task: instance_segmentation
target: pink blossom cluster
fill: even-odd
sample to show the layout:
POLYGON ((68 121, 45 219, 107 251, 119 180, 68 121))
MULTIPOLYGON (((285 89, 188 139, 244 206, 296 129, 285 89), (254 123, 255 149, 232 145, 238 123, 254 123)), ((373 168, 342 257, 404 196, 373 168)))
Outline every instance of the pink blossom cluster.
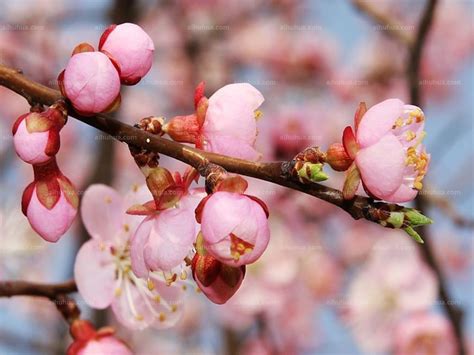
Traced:
POLYGON ((148 72, 151 68, 153 60, 154 44, 150 37, 140 26, 130 23, 124 23, 119 25, 112 25, 103 32, 99 44, 99 51, 94 51, 94 47, 87 43, 82 43, 76 46, 66 67, 60 74, 58 78, 58 83, 62 93, 71 103, 76 111, 86 116, 116 110, 121 102, 120 91, 120 84, 131 85, 137 84, 148 72))
POLYGON ((61 236, 65 234, 71 225, 77 213, 78 203, 78 197, 75 188, 68 178, 61 173, 56 162, 56 156, 60 147, 60 131, 66 122, 67 118, 67 112, 62 101, 50 106, 45 112, 41 109, 22 115, 15 122, 12 129, 14 145, 18 156, 24 161, 33 165, 34 181, 27 186, 23 193, 22 202, 22 212, 28 219, 33 229, 45 240, 51 242, 57 242, 61 236))

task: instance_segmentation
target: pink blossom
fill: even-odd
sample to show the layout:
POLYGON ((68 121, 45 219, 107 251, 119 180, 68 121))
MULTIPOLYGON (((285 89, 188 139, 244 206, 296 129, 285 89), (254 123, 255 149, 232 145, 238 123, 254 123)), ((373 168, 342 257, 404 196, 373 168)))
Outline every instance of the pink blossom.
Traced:
POLYGON ((131 246, 132 266, 133 270, 137 276, 144 277, 147 275, 149 270, 155 271, 158 270, 169 271, 183 263, 183 259, 190 253, 198 231, 198 225, 194 216, 194 211, 201 200, 205 195, 203 191, 195 190, 180 199, 179 203, 173 208, 169 208, 145 218, 138 227, 131 240, 131 246))
POLYGON ((357 342, 364 350, 372 352, 380 352, 389 350, 394 345, 393 333, 398 323, 409 313, 428 310, 436 302, 438 287, 436 278, 432 272, 419 258, 416 245, 410 240, 405 238, 398 233, 394 233, 394 235, 380 240, 374 246, 369 260, 355 277, 350 284, 347 298, 347 305, 345 309, 346 320, 351 327, 357 342))
POLYGON ((196 114, 185 116, 178 116, 172 119, 164 128, 174 140, 196 144, 197 147, 207 151, 250 160, 258 160, 262 156, 254 149, 257 134, 256 117, 256 111, 264 100, 262 94, 254 87, 247 83, 238 83, 224 86, 216 92, 207 100, 203 95, 203 84, 196 89, 195 101, 196 107, 196 114))
POLYGON ((147 74, 152 65, 153 59, 154 45, 152 40, 148 34, 138 25, 130 23, 122 23, 124 24, 110 26, 103 34, 100 40, 99 50, 106 52, 111 55, 118 64, 120 68, 120 78, 123 84, 133 85, 139 82, 141 78, 147 74))
POLYGON ((140 221, 139 217, 126 214, 127 208, 139 202, 143 202, 151 197, 145 187, 136 187, 123 198, 113 189, 104 185, 93 185, 86 190, 82 201, 81 212, 84 224, 92 239, 85 243, 77 254, 74 271, 79 291, 85 302, 93 308, 103 309, 111 306, 114 313, 119 321, 125 326, 132 329, 143 329, 149 326, 157 328, 165 328, 174 325, 179 319, 181 312, 181 299, 184 292, 179 279, 173 282, 161 272, 149 273, 147 279, 138 277, 132 270, 129 240, 140 221))
POLYGON ((420 108, 412 105, 407 105, 398 99, 388 99, 374 106, 364 113, 359 111, 359 117, 356 113, 355 138, 349 126, 344 132, 344 145, 349 156, 354 159, 365 189, 373 197, 390 202, 405 202, 414 199, 418 192, 422 187, 422 181, 427 171, 430 158, 421 142, 425 136, 424 127, 424 115, 420 108))
POLYGON ((34 165, 35 180, 24 190, 22 201, 22 211, 27 217, 33 229, 45 240, 51 242, 57 242, 62 235, 69 229, 77 213, 78 203, 78 197, 74 187, 67 177, 63 175, 57 166, 55 158, 43 165, 34 165))
POLYGON ((270 235, 266 213, 261 204, 251 197, 241 194, 224 191, 217 191, 210 196, 205 203, 202 211, 201 226, 205 247, 211 255, 222 262, 234 267, 255 262, 262 254, 266 248, 269 242, 270 235))
POLYGON ((81 113, 87 115, 103 112, 112 107, 115 101, 119 100, 120 82, 119 74, 113 63, 104 53, 98 52, 83 52, 72 55, 64 71, 58 78, 60 88, 62 89, 64 95, 69 99, 76 110, 81 113))
POLYGON ((15 123, 12 130, 15 149, 18 156, 24 161, 30 164, 41 164, 46 162, 59 151, 60 143, 59 131, 64 125, 67 118, 67 114, 63 107, 58 105, 53 105, 47 111, 39 113, 33 112, 20 116, 15 123))
POLYGON ((424 312, 414 314, 400 322, 395 333, 395 354, 400 355, 414 355, 421 354, 444 355, 454 355, 458 353, 456 340, 451 325, 447 319, 439 314, 424 312))

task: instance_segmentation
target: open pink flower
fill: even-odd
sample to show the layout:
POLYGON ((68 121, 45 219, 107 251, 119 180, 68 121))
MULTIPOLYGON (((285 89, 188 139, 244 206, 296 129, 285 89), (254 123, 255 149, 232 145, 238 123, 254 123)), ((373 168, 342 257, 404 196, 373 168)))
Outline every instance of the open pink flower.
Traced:
POLYGON ((59 104, 55 104, 45 111, 40 113, 36 112, 30 112, 19 117, 14 124, 12 130, 15 149, 18 156, 24 161, 30 164, 41 164, 46 162, 59 152, 60 145, 60 139, 59 132, 66 122, 67 116, 66 110, 59 104))
POLYGON ((112 25, 104 31, 100 39, 99 50, 111 55, 120 67, 120 77, 123 84, 133 85, 139 82, 143 76, 145 76, 151 68, 153 60, 154 45, 152 40, 148 34, 138 25, 131 23, 125 23, 118 25, 112 25))
POLYGON ((104 53, 88 51, 74 54, 70 59, 64 71, 59 75, 58 80, 63 95, 67 97, 78 112, 85 115, 90 115, 106 111, 114 106, 120 99, 119 93, 120 89, 120 78, 117 69, 109 58, 104 53))
POLYGON ((210 254, 220 261, 231 266, 235 267, 255 262, 262 254, 265 250, 269 242, 270 235, 266 211, 261 205, 264 203, 253 197, 238 193, 223 191, 216 191, 205 200, 201 206, 202 210, 200 218, 201 226, 205 247, 210 254))
POLYGON ((33 182, 27 186, 23 193, 22 200, 22 211, 28 219, 33 229, 45 240, 51 242, 57 242, 62 235, 64 235, 71 225, 77 213, 78 203, 78 198, 76 190, 68 178, 63 175, 57 166, 55 157, 50 159, 47 163, 33 166, 35 177, 33 182))
POLYGON ((80 294, 88 305, 94 308, 102 309, 111 306, 114 313, 120 322, 125 326, 132 329, 143 329, 149 326, 157 328, 165 328, 174 325, 180 317, 183 291, 179 279, 172 283, 161 273, 149 273, 147 279, 140 278, 132 271, 130 251, 130 238, 140 221, 139 217, 126 214, 127 207, 150 198, 146 187, 135 187, 124 199, 113 189, 104 185, 93 185, 86 190, 82 200, 81 211, 84 224, 92 239, 84 244, 77 254, 74 271, 76 280, 80 294))
POLYGON ((400 322, 395 332, 395 354, 400 355, 414 355, 421 354, 444 355, 453 355, 458 354, 456 340, 450 323, 446 318, 436 313, 423 312, 414 314, 400 322))
POLYGON ((424 115, 420 108, 412 105, 407 105, 398 99, 388 99, 372 107, 366 113, 365 105, 361 105, 355 119, 355 137, 351 128, 347 127, 344 132, 343 141, 347 153, 356 163, 349 168, 345 189, 345 197, 350 198, 354 195, 358 185, 359 175, 368 194, 376 198, 391 202, 404 202, 412 200, 422 188, 422 181, 427 171, 430 158, 421 142, 425 136, 424 127, 424 115))
POLYGON ((178 141, 196 144, 196 147, 212 152, 250 160, 257 160, 262 156, 254 148, 257 134, 256 119, 256 111, 264 100, 262 94, 254 87, 247 83, 239 83, 227 85, 215 92, 208 100, 203 94, 205 85, 201 83, 196 90, 195 98, 196 114, 185 116, 178 116, 172 119, 164 128, 173 139, 178 141))

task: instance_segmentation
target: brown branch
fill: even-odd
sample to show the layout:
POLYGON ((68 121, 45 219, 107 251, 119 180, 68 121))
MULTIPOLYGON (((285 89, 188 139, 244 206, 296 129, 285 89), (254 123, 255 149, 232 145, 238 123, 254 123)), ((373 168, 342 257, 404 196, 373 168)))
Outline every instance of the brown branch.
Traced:
MULTIPOLYGON (((461 308, 454 304, 448 291, 445 278, 438 262, 435 257, 429 236, 429 228, 421 225, 420 230, 425 237, 425 243, 419 246, 421 254, 425 261, 432 269, 436 275, 439 283, 439 297, 452 326, 455 334, 460 355, 466 354, 465 345, 463 339, 463 331, 462 327, 463 317, 463 312, 461 308)), ((415 40, 412 47, 409 48, 410 52, 407 65, 407 73, 408 85, 410 93, 410 103, 417 106, 421 106, 421 92, 419 83, 420 79, 420 69, 423 49, 434 18, 437 0, 428 0, 420 20, 417 30, 415 40)), ((422 213, 428 209, 428 200, 425 195, 419 193, 415 201, 415 205, 422 213)))
POLYGON ((53 302, 66 321, 70 323, 75 319, 79 317, 80 311, 75 301, 68 297, 67 294, 77 292, 77 287, 74 280, 69 280, 62 283, 51 284, 30 282, 24 281, 0 281, 0 297, 27 296, 34 296, 47 298, 53 302))
POLYGON ((357 9, 365 14, 370 18, 376 23, 383 27, 387 34, 388 35, 397 40, 408 47, 411 47, 413 43, 413 39, 407 32, 402 30, 403 25, 395 21, 389 16, 381 12, 376 9, 366 1, 362 0, 352 0, 353 4, 357 9))
MULTIPOLYGON (((363 218, 374 221, 371 216, 376 215, 379 209, 388 209, 397 206, 380 202, 375 202, 369 198, 357 195, 353 200, 348 201, 344 199, 341 191, 317 183, 307 184, 301 182, 289 175, 290 162, 253 162, 199 150, 146 132, 101 114, 91 117, 82 116, 69 107, 69 115, 112 136, 116 139, 127 144, 166 155, 193 166, 196 165, 195 155, 202 156, 210 162, 220 166, 228 171, 270 182, 309 194, 339 207, 347 212, 355 219, 363 218)), ((38 103, 46 105, 50 105, 62 98, 60 92, 30 80, 16 70, 0 65, 0 84, 16 92, 24 97, 31 103, 38 103)))

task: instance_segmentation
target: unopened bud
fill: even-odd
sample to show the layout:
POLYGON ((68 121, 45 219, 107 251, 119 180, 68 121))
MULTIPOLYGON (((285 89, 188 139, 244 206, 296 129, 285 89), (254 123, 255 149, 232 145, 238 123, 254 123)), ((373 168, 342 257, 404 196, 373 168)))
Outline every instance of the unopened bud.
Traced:
POLYGON ((343 145, 340 143, 333 143, 329 148, 326 153, 326 162, 330 165, 333 170, 338 171, 345 171, 349 168, 353 161, 348 155, 345 150, 343 145))
POLYGON ((305 162, 299 167, 294 167, 298 169, 297 174, 300 181, 304 183, 313 182, 319 182, 324 181, 328 179, 328 175, 324 173, 323 168, 323 163, 316 163, 305 162))

